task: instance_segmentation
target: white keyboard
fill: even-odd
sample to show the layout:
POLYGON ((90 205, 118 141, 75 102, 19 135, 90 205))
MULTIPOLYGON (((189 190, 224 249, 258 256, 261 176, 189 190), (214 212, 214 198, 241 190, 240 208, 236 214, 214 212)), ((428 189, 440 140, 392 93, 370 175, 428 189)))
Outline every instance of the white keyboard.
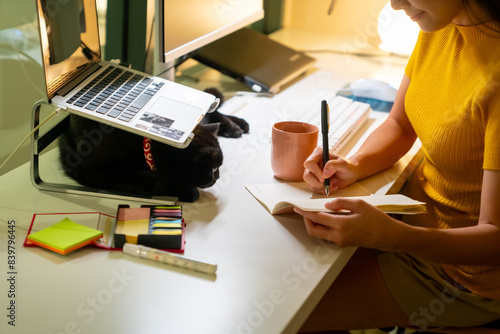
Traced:
POLYGON ((334 93, 326 91, 321 91, 312 99, 306 102, 289 120, 309 123, 317 126, 320 130, 318 138, 318 145, 322 146, 321 125, 321 101, 325 100, 328 102, 330 114, 329 140, 330 152, 335 153, 339 151, 359 129, 366 120, 372 109, 369 104, 358 102, 342 96, 339 96, 334 93))

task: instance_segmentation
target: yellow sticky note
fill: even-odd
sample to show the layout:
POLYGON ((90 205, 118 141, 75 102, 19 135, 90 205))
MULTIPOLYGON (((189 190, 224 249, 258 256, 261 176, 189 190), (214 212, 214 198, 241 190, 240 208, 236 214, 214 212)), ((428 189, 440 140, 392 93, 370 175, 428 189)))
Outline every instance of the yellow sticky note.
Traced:
POLYGON ((65 218, 60 222, 49 227, 28 235, 27 239, 35 244, 61 254, 66 254, 74 250, 82 247, 102 237, 104 232, 75 223, 68 218, 65 218))

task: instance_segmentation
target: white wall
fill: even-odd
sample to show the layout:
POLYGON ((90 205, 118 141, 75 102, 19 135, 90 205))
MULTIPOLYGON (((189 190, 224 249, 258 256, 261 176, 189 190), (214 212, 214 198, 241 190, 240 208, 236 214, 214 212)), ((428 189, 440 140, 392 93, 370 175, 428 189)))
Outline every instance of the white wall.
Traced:
POLYGON ((377 26, 378 17, 384 5, 388 3, 388 0, 335 0, 334 9, 331 15, 326 14, 332 0, 285 0, 284 26, 288 28, 297 28, 315 30, 323 32, 328 32, 355 37, 362 37, 366 39, 375 46, 379 44, 380 41, 378 37, 377 26))

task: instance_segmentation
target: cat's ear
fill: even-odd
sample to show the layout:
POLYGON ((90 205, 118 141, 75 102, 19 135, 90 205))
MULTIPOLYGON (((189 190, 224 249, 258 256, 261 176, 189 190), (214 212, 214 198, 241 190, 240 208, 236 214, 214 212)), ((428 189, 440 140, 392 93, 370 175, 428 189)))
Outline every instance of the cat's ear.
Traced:
POLYGON ((203 125, 203 127, 210 131, 213 135, 217 137, 220 127, 220 123, 211 123, 203 125))

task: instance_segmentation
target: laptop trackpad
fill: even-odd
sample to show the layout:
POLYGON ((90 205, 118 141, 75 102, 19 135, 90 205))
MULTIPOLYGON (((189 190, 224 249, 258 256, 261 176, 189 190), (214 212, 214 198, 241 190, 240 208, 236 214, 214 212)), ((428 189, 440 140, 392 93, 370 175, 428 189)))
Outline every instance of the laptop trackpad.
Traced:
POLYGON ((185 130, 184 126, 185 127, 192 127, 192 124, 197 121, 202 112, 200 108, 164 97, 160 97, 148 110, 149 113, 152 113, 161 117, 165 117, 169 119, 174 120, 174 124, 172 126, 176 127, 181 130, 185 130))

